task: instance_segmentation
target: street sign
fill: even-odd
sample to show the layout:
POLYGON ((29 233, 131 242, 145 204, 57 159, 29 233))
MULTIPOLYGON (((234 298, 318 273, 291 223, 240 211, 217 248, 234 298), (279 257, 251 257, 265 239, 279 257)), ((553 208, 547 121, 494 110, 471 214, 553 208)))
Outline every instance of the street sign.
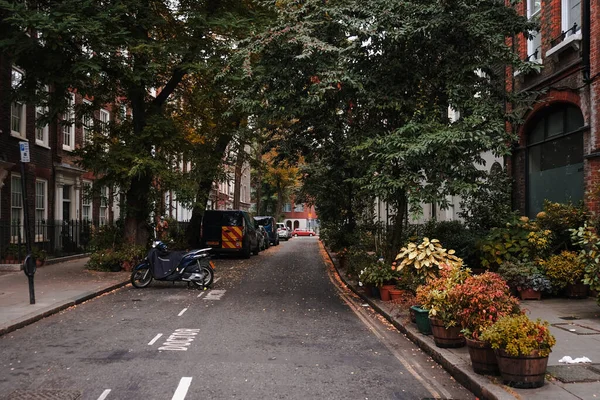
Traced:
POLYGON ((19 142, 20 153, 21 157, 21 162, 30 162, 30 156, 29 143, 27 142, 19 142))

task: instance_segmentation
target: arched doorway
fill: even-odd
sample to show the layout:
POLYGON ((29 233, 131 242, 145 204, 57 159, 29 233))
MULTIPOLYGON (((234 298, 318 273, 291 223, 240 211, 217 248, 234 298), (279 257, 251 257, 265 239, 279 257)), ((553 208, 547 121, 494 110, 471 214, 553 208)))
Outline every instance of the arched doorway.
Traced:
POLYGON ((533 120, 528 129, 526 139, 527 163, 527 192, 526 200, 527 214, 533 218, 543 208, 544 200, 562 203, 577 203, 583 199, 584 189, 583 156, 583 136, 584 118, 579 108, 570 104, 558 104, 549 107, 533 120))
POLYGON ((296 219, 293 223, 293 227, 295 227, 292 229, 299 229, 299 221, 297 220, 296 219))

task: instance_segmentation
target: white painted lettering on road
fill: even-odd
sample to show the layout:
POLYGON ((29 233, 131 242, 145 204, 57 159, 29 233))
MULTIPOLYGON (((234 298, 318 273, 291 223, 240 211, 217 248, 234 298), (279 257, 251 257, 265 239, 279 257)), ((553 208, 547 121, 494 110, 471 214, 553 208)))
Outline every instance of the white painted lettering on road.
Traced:
POLYGON ((111 391, 110 389, 106 389, 100 396, 98 399, 99 400, 105 400, 111 391))
POLYGON ((192 377, 183 377, 180 381, 180 382, 172 398, 172 400, 181 400, 185 399, 185 397, 190 386, 191 385, 192 377))
POLYGON ((207 300, 211 301, 214 300, 220 300, 224 294, 225 294, 226 290, 212 290, 202 299, 206 301, 207 300))
POLYGON ((157 334, 148 344, 148 345, 152 345, 164 334, 160 333, 162 334, 157 334))
POLYGON ((192 342, 195 338, 195 336, 199 333, 200 329, 177 329, 174 333, 170 335, 158 350, 175 351, 187 351, 192 342))
POLYGON ((189 308, 184 308, 178 315, 178 316, 182 316, 187 310, 189 308))

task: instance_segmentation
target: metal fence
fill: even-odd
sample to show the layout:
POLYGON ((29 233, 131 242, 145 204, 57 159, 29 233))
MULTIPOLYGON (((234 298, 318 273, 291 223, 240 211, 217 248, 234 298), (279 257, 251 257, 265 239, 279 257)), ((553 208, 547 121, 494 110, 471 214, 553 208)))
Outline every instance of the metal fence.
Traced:
MULTIPOLYGON (((42 250, 51 258, 85 253, 89 251, 93 225, 91 221, 66 220, 62 221, 39 221, 31 228, 32 248, 34 253, 42 250)), ((26 255, 25 233, 24 226, 20 223, 9 223, 4 221, 0 221, 0 262, 19 262, 23 260, 26 255)))

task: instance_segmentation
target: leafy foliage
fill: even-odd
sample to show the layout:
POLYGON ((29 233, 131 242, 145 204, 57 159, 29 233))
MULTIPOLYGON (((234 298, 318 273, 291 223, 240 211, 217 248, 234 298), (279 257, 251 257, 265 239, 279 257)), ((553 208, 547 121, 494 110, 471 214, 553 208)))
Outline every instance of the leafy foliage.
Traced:
POLYGON ((541 292, 548 292, 552 290, 552 286, 551 282, 539 268, 536 263, 529 261, 525 262, 513 261, 507 261, 502 263, 497 272, 508 282, 509 286, 519 290, 532 289, 541 292))
POLYGON ((448 250, 442 247, 438 239, 434 239, 424 238, 420 244, 412 243, 408 243, 406 247, 403 247, 397 255, 395 260, 400 263, 396 266, 396 270, 400 273, 405 269, 411 271, 411 274, 417 276, 420 283, 425 283, 431 279, 435 279, 444 268, 460 267, 462 264, 462 260, 454 255, 454 250, 448 250))
POLYGON ((569 229, 577 227, 583 226, 586 220, 586 215, 582 206, 576 206, 572 204, 566 204, 556 203, 545 200, 543 211, 539 212, 536 217, 536 221, 540 229, 552 231, 552 251, 557 252, 561 250, 571 250, 573 247, 571 240, 571 235, 569 229))
POLYGON ((517 315, 515 316, 506 316, 501 318, 494 324, 486 329, 481 336, 481 340, 489 342, 494 349, 502 349, 512 356, 530 355, 535 352, 543 357, 548 356, 552 348, 556 343, 554 336, 550 333, 548 321, 542 322, 539 318, 535 321, 530 320, 526 315, 517 315))
POLYGON ((506 282, 500 275, 492 272, 486 272, 484 274, 469 276, 463 283, 453 287, 448 295, 452 302, 456 303, 457 311, 455 317, 459 324, 463 329, 463 333, 468 337, 477 341, 484 330, 495 323, 499 318, 519 312, 519 303, 517 299, 511 295, 510 291, 506 282))
POLYGON ((541 266, 545 271, 545 273, 552 283, 552 289, 553 293, 557 293, 569 284, 578 284, 583 280, 585 273, 585 264, 581 261, 583 261, 577 253, 570 251, 562 251, 560 254, 551 256, 548 259, 541 262, 541 266))
MULTIPOLYGON (((600 238, 597 233, 595 228, 584 224, 584 226, 571 230, 572 238, 574 244, 580 247, 579 255, 585 266, 585 274, 583 283, 589 285, 592 290, 600 291, 600 238)), ((598 304, 600 304, 600 296, 597 300, 598 304)))
POLYGON ((391 269, 389 265, 385 264, 382 259, 378 259, 370 262, 364 269, 360 271, 359 280, 362 283, 370 284, 374 285, 378 287, 397 278, 397 274, 391 269))

